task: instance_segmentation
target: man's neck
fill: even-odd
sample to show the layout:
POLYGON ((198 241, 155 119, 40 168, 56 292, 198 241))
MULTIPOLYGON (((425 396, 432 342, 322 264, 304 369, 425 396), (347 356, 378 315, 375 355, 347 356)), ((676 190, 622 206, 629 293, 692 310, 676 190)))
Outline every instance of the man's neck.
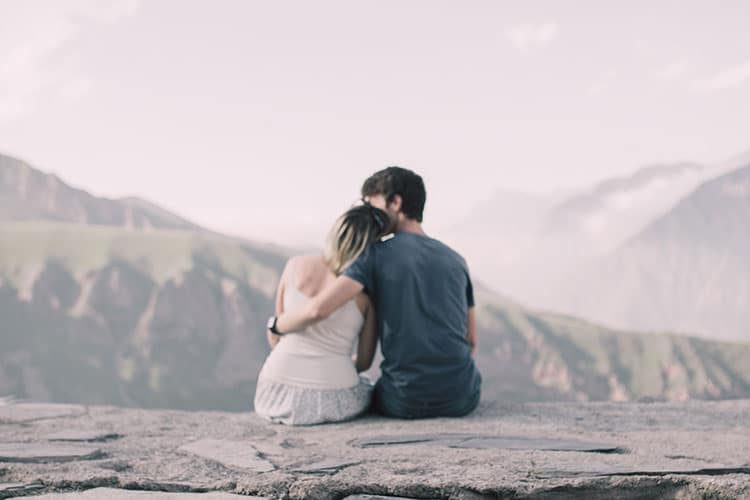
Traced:
POLYGON ((405 232, 412 233, 420 235, 426 235, 422 227, 421 223, 415 220, 411 219, 405 219, 400 221, 396 229, 396 232, 405 232))

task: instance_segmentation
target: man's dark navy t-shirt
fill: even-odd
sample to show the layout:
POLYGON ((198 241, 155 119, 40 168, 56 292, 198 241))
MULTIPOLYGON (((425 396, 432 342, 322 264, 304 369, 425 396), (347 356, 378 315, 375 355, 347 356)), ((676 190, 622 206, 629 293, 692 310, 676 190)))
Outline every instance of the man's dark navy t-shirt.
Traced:
POLYGON ((380 389, 385 396, 393 396, 406 401, 438 403, 452 401, 475 394, 480 390, 481 378, 471 355, 471 348, 467 340, 467 309, 474 306, 473 289, 465 260, 457 253, 439 241, 423 235, 401 232, 391 238, 373 244, 345 270, 344 274, 362 284, 374 303, 378 322, 378 331, 384 358, 381 367, 380 389))

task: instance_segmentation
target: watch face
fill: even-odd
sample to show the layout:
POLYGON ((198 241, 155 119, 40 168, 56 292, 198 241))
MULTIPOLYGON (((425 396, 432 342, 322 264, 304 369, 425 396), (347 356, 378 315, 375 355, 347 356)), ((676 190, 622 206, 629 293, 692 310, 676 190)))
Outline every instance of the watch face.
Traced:
POLYGON ((269 329, 273 328, 276 318, 272 316, 272 317, 269 318, 267 324, 267 328, 269 329))

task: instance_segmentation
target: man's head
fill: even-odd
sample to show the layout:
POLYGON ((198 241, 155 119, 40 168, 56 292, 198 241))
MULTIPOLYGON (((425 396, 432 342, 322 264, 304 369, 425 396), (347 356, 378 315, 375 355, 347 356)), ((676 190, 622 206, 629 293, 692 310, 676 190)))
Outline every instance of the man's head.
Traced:
POLYGON ((391 166, 375 173, 366 180, 362 187, 362 196, 374 206, 386 211, 398 222, 407 219, 413 220, 421 223, 423 219, 423 214, 426 197, 426 192, 422 178, 411 170, 395 166, 391 166))

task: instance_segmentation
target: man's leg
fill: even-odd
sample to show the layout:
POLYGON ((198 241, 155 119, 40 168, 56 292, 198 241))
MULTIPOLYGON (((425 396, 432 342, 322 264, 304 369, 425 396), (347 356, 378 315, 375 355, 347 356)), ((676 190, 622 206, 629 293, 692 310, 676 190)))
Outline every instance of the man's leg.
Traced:
POLYGON ((394 397, 384 393, 379 382, 377 382, 373 394, 371 411, 378 414, 389 417, 406 419, 421 418, 416 414, 405 404, 394 397))
POLYGON ((478 391, 465 397, 445 402, 405 401, 383 392, 382 387, 376 384, 373 394, 372 412, 385 416, 404 419, 443 417, 461 417, 467 415, 476 409, 480 400, 480 392, 478 391))
POLYGON ((479 403, 481 396, 480 390, 477 392, 456 402, 449 407, 444 409, 444 414, 441 416, 454 417, 462 417, 468 415, 476 409, 479 403))

